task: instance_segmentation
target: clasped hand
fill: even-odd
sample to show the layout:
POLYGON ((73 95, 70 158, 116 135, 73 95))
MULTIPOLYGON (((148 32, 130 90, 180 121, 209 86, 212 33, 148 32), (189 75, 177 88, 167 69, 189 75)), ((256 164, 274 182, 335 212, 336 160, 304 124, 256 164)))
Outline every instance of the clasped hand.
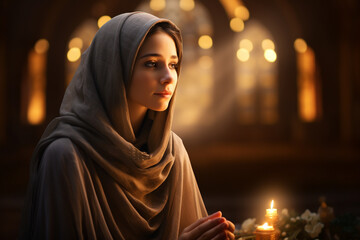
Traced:
POLYGON ((235 227, 233 223, 225 219, 220 211, 218 212, 198 220, 184 229, 179 238, 179 240, 231 240, 235 239, 234 233, 235 227))

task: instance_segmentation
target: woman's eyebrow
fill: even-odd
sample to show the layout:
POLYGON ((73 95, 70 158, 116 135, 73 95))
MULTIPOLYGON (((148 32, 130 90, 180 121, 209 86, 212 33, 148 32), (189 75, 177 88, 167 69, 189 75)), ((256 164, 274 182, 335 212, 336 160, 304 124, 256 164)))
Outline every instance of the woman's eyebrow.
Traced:
MULTIPOLYGON (((152 57, 161 57, 161 55, 156 53, 148 53, 143 55, 139 58, 152 57)), ((177 55, 173 55, 169 58, 174 59, 178 59, 178 56, 177 55)))

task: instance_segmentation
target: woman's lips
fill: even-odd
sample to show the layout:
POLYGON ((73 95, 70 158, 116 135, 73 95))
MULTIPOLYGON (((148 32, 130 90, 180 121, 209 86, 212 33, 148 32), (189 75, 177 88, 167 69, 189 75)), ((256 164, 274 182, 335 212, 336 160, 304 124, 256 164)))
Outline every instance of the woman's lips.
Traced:
POLYGON ((153 94, 159 96, 164 97, 171 97, 172 96, 172 92, 170 91, 164 91, 160 92, 157 92, 153 94))

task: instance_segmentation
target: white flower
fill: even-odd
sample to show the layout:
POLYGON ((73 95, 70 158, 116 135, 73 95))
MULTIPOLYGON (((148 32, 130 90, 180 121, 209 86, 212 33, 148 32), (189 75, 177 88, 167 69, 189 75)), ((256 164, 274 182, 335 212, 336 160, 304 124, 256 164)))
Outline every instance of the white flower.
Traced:
POLYGON ((324 225, 322 223, 318 222, 315 224, 309 224, 305 225, 305 231, 309 234, 311 238, 314 238, 318 236, 321 232, 324 225))
POLYGON ((324 225, 323 224, 319 222, 319 216, 317 213, 313 213, 311 212, 307 209, 301 216, 301 220, 302 219, 306 221, 306 224, 304 228, 307 233, 313 238, 317 237, 321 232, 324 225))
POLYGON ((286 229, 290 228, 290 224, 286 224, 285 227, 286 229))
POLYGON ((296 220, 293 216, 290 220, 292 222, 296 222, 296 220))
POLYGON ((311 222, 316 221, 316 223, 319 219, 319 215, 317 213, 313 213, 311 212, 307 209, 300 217, 307 222, 311 222))
POLYGON ((255 225, 256 219, 254 218, 248 218, 250 219, 246 219, 242 224, 241 229, 242 230, 245 232, 249 232, 253 231, 254 227, 255 229, 255 225))
POLYGON ((282 232, 281 235, 282 237, 283 235, 283 237, 287 235, 287 233, 286 232, 282 232))

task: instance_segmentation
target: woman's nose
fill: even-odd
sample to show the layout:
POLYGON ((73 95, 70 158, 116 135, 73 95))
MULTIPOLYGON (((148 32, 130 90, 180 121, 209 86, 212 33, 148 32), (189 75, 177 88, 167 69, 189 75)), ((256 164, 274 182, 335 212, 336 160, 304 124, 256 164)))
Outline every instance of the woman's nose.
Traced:
POLYGON ((162 70, 162 75, 160 81, 161 84, 166 84, 173 83, 177 75, 176 76, 176 71, 173 71, 175 70, 168 68, 170 67, 165 67, 163 71, 162 70))

